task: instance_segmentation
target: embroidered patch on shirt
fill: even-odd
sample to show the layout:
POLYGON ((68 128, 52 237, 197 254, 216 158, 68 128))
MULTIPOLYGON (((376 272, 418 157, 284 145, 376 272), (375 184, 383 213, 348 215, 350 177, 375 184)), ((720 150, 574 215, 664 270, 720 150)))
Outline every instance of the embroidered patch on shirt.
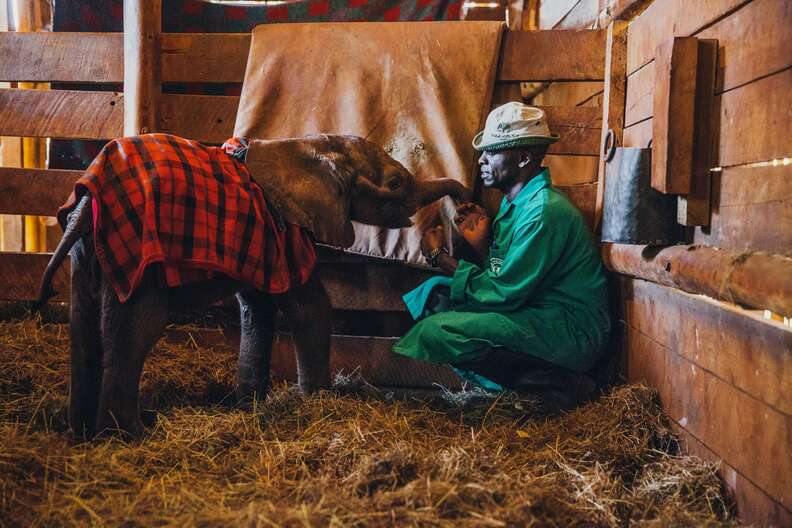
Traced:
POLYGON ((495 275, 499 274, 500 271, 503 263, 503 259, 492 257, 490 259, 490 269, 491 273, 495 275))

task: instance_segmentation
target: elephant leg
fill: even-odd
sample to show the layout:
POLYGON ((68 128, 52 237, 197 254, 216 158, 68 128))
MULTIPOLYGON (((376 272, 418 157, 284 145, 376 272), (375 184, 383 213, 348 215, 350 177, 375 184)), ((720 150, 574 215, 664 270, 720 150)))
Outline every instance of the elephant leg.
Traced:
POLYGON ((135 436, 142 432, 143 428, 139 412, 139 383, 146 355, 163 333, 168 317, 168 288, 159 288, 144 280, 132 297, 124 303, 120 302, 109 283, 104 279, 102 287, 101 337, 104 351, 101 390, 96 428, 98 433, 117 430, 135 436))
POLYGON ((79 438, 89 439, 94 436, 97 410, 100 394, 102 371, 102 345, 100 337, 100 306, 96 294, 95 274, 92 273, 92 266, 97 266, 95 259, 86 258, 84 241, 77 242, 72 251, 71 262, 70 343, 70 375, 68 421, 73 433, 79 438))
POLYGON ((298 383, 301 390, 306 393, 330 387, 329 349, 332 320, 332 310, 329 297, 315 272, 304 285, 278 297, 277 302, 278 306, 284 313, 291 327, 296 347, 298 376, 298 383))
POLYGON ((259 292, 251 290, 241 291, 236 296, 240 307, 241 325, 241 330, 236 393, 238 403, 243 406, 247 406, 254 401, 264 399, 269 389, 269 382, 270 362, 274 333, 276 309, 271 298, 259 292))

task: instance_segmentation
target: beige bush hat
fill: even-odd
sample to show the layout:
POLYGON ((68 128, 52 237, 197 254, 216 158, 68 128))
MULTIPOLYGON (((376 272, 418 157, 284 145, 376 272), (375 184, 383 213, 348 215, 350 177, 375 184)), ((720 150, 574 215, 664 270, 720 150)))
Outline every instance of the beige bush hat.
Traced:
POLYGON ((481 151, 498 151, 526 146, 550 144, 559 140, 560 136, 550 134, 545 113, 542 109, 526 105, 519 102, 509 102, 492 110, 487 118, 484 130, 476 135, 472 144, 475 149, 481 151))

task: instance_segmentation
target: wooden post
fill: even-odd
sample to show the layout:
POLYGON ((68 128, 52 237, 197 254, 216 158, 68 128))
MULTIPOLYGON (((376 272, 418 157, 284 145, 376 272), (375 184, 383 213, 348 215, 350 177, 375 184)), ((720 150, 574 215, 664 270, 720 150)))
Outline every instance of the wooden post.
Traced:
POLYGON ((161 0, 124 0, 124 135, 135 135, 153 132, 159 130, 159 102, 161 91, 161 0))
POLYGON ((695 37, 672 37, 658 46, 655 55, 655 82, 653 104, 652 187, 663 193, 672 194, 690 194, 693 168, 693 153, 698 41, 695 37))
POLYGON ((604 78, 605 82, 602 109, 602 133, 600 147, 600 158, 598 170, 597 193, 595 207, 594 229, 595 233, 599 233, 603 210, 606 162, 603 151, 609 128, 614 131, 614 144, 622 144, 625 113, 626 82, 627 28, 628 24, 620 21, 614 21, 608 26, 606 40, 605 74, 604 78))
POLYGON ((698 42, 698 59, 696 84, 692 179, 690 194, 678 197, 677 221, 683 226, 706 226, 710 224, 711 160, 714 98, 715 98, 718 41, 714 39, 703 39, 698 42))

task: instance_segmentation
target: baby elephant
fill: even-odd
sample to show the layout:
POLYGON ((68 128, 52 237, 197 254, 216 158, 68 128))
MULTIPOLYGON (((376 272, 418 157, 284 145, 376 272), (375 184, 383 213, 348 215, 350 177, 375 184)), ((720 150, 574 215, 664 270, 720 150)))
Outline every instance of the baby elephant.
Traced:
MULTIPOLYGON (((239 275, 212 268, 210 278, 171 286, 163 282, 160 264, 144 266, 126 290, 119 290, 119 269, 108 269, 108 236, 99 230, 97 220, 131 223, 117 228, 121 250, 130 250, 129 240, 137 233, 144 251, 158 235, 145 232, 140 220, 107 212, 120 203, 132 209, 141 195, 160 197, 178 184, 169 181, 175 164, 188 169, 178 173, 191 187, 197 180, 194 165, 185 162, 184 152, 190 150, 199 158, 211 149, 173 136, 157 134, 111 141, 85 174, 91 173, 100 158, 105 160, 104 185, 117 193, 125 184, 133 190, 102 205, 97 196, 99 189, 90 183, 76 187, 77 198, 61 217, 65 232, 43 276, 39 300, 42 304, 54 294, 50 281, 67 254, 71 254, 70 355, 71 370, 69 424, 76 435, 88 438, 110 430, 135 435, 142 431, 138 403, 139 382, 147 353, 163 333, 170 312, 196 309, 236 293, 241 313, 241 337, 236 388, 238 401, 247 403, 266 394, 269 387, 269 366, 276 310, 281 309, 290 324, 296 344, 299 386, 306 392, 330 387, 329 342, 331 327, 331 307, 326 291, 314 272, 284 291, 267 293, 239 275), (127 165, 138 164, 136 176, 130 177, 127 165), (158 147, 144 151, 144 144, 154 144, 158 147)), ((309 252, 303 248, 296 254, 313 256, 313 238, 346 248, 354 242, 351 220, 394 228, 411 225, 410 217, 420 208, 446 195, 464 199, 466 188, 450 179, 421 182, 376 145, 359 137, 320 135, 305 138, 249 142, 247 155, 249 192, 262 192, 282 233, 286 222, 300 226, 309 233, 309 252)), ((218 253, 238 255, 240 240, 255 239, 255 230, 263 227, 247 222, 242 238, 226 232, 213 247, 218 253)), ((245 165, 216 149, 211 167, 234 167, 247 175, 245 165)), ((227 197, 236 191, 226 172, 211 192, 227 197)), ((141 216, 158 218, 153 225, 162 225, 159 203, 138 205, 141 216)), ((194 196, 175 205, 183 210, 191 204, 193 215, 200 215, 194 196)), ((189 236, 190 251, 198 251, 199 244, 189 236)), ((222 230, 206 221, 202 231, 222 230)), ((146 256, 130 255, 134 262, 147 262, 146 256)), ((293 256, 295 252, 286 247, 283 251, 293 256)), ((269 225, 270 234, 279 230, 269 225)))

